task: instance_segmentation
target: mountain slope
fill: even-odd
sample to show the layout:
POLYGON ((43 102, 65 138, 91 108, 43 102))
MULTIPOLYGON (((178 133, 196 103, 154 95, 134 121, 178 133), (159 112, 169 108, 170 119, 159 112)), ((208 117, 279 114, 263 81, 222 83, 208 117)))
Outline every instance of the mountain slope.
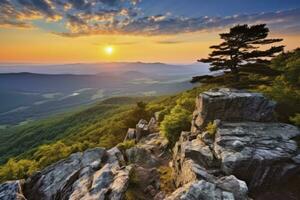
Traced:
MULTIPOLYGON (((117 97, 106 100, 81 111, 72 112, 64 115, 60 115, 39 121, 30 123, 26 125, 0 130, 0 163, 4 163, 8 157, 18 156, 22 157, 26 155, 30 155, 39 145, 51 143, 62 139, 67 143, 71 145, 79 142, 83 147, 83 143, 88 142, 87 146, 95 146, 100 143, 102 144, 105 142, 99 140, 100 137, 112 134, 116 139, 115 141, 111 140, 114 145, 120 141, 117 136, 122 136, 126 133, 126 129, 124 123, 128 123, 130 122, 125 120, 125 116, 130 114, 135 105, 136 102, 141 101, 147 101, 154 98, 152 97, 117 97), (115 123, 113 127, 112 123, 115 123)), ((113 144, 105 144, 109 146, 113 144)))

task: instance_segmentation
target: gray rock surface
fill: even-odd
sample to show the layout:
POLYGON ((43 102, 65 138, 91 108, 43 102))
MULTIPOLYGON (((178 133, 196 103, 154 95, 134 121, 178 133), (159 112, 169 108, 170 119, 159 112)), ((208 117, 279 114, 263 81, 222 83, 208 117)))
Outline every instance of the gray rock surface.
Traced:
POLYGON ((300 132, 298 128, 291 125, 279 123, 265 123, 246 122, 242 123, 224 123, 219 127, 215 136, 214 153, 221 162, 221 168, 224 173, 236 175, 243 180, 246 180, 250 188, 257 188, 265 185, 279 183, 290 179, 300 172, 300 166, 295 158, 299 155, 297 143, 294 139, 300 136, 300 132))
POLYGON ((178 189, 166 198, 168 200, 248 200, 247 193, 248 191, 246 183, 240 180, 233 176, 222 177, 222 178, 210 181, 202 180, 193 181, 189 183, 178 189))
POLYGON ((19 180, 15 181, 10 181, 0 184, 0 199, 3 200, 26 200, 26 199, 23 194, 22 189, 22 187, 23 181, 19 180))
POLYGON ((123 199, 126 190, 129 182, 129 175, 131 168, 131 166, 122 167, 125 162, 122 153, 117 148, 113 148, 107 151, 101 148, 94 148, 81 153, 72 154, 69 158, 60 161, 46 168, 40 172, 26 180, 24 187, 25 189, 25 196, 29 199, 38 200, 42 199, 47 200, 57 199, 62 200, 68 199, 73 200, 91 200, 95 199, 99 200, 110 199, 119 200, 123 199))
MULTIPOLYGON (((276 123, 273 114, 275 103, 267 99, 260 94, 226 89, 206 92, 199 95, 196 102, 196 110, 194 114, 192 132, 182 132, 180 137, 173 150, 173 164, 176 174, 176 185, 181 186, 193 181, 202 180, 215 185, 219 188, 226 191, 231 191, 235 199, 245 199, 247 195, 248 187, 251 194, 255 196, 267 199, 273 199, 280 196, 285 196, 289 199, 293 199, 299 192, 294 193, 296 185, 300 183, 300 156, 299 145, 296 141, 300 140, 300 133, 299 128, 288 124, 276 123), (216 121, 216 133, 209 133, 203 129, 208 124, 206 123, 216 121), (275 192, 276 196, 264 194, 267 191, 275 192), (283 191, 283 194, 276 193, 277 191, 283 191), (290 187, 293 191, 289 191, 290 187)), ((203 184, 211 190, 210 184, 203 184)), ((197 195, 192 192, 192 196, 197 195)))
POLYGON ((148 123, 146 120, 142 119, 141 119, 136 126, 136 140, 138 141, 143 137, 144 137, 149 134, 150 134, 148 123))
POLYGON ((136 146, 126 150, 126 155, 129 162, 129 163, 133 163, 138 164, 142 166, 146 166, 145 165, 149 166, 153 166, 157 165, 158 161, 152 154, 151 156, 151 151, 148 150, 148 149, 136 146))
POLYGON ((102 159, 105 154, 105 150, 100 148, 95 148, 97 149, 88 150, 82 153, 77 153, 73 154, 68 158, 64 160, 58 162, 48 167, 26 180, 25 186, 25 191, 29 199, 41 199, 49 200, 61 195, 66 196, 65 192, 73 183, 81 173, 81 170, 90 170, 99 168, 102 159))
POLYGON ((221 88, 222 89, 213 90, 201 93, 196 99, 196 109, 193 115, 192 130, 193 132, 198 129, 202 129, 210 122, 216 119, 219 119, 223 121, 229 121, 234 122, 247 121, 266 122, 275 121, 274 113, 275 103, 269 100, 259 93, 252 93, 233 89, 221 88))

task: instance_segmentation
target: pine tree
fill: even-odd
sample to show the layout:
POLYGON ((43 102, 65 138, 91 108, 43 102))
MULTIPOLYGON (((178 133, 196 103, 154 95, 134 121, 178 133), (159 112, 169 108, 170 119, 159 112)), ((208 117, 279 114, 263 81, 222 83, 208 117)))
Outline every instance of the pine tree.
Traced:
POLYGON ((229 71, 234 77, 236 82, 240 80, 240 71, 243 70, 251 73, 251 71, 259 70, 258 66, 264 66, 269 63, 269 58, 274 56, 283 51, 284 46, 273 46, 264 50, 260 50, 261 45, 269 45, 273 43, 280 42, 283 40, 281 39, 267 39, 268 33, 269 35, 269 30, 266 26, 266 24, 262 24, 250 26, 246 25, 239 25, 235 26, 230 29, 229 33, 221 33, 220 38, 225 41, 218 45, 214 45, 209 48, 214 50, 210 53, 208 58, 197 60, 200 62, 206 63, 210 63, 210 71, 217 71, 222 70, 229 71))

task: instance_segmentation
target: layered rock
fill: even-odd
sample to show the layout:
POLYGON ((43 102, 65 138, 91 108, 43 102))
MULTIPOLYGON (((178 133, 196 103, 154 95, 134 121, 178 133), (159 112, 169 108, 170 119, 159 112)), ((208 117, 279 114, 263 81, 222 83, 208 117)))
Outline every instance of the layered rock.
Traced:
MULTIPOLYGON (((296 141, 299 141, 300 136, 300 132, 298 128, 288 124, 276 123, 273 113, 274 106, 274 102, 269 101, 260 94, 256 94, 225 89, 206 92, 197 98, 196 113, 193 123, 192 132, 182 132, 181 137, 174 147, 173 164, 176 174, 176 182, 177 186, 183 186, 191 182, 195 182, 199 180, 204 180, 209 183, 218 185, 218 179, 227 177, 233 175, 241 181, 247 183, 251 196, 260 199, 273 199, 276 197, 283 196, 287 199, 293 199, 300 194, 294 189, 300 182, 300 176, 299 147, 296 141), (205 127, 208 123, 214 121, 215 133, 205 131, 205 127), (271 190, 273 194, 267 193, 271 190)), ((234 195, 235 200, 241 198, 234 195)), ((227 186, 233 185, 230 181, 227 186)))
POLYGON ((249 121, 270 122, 275 120, 274 113, 275 103, 269 100, 259 93, 250 93, 245 91, 223 88, 201 93, 196 99, 196 109, 193 115, 192 128, 193 133, 198 129, 202 129, 210 122, 216 119, 219 119, 223 121, 239 122, 240 121, 249 121))
POLYGON ((294 139, 300 136, 299 128, 291 125, 279 123, 262 123, 248 122, 246 123, 223 123, 218 129, 215 136, 214 151, 221 164, 222 171, 226 174, 233 174, 246 181, 251 189, 261 189, 268 186, 282 183, 290 180, 300 172, 298 145, 294 139))
POLYGON ((76 153, 64 160, 62 160, 48 167, 29 178, 21 186, 20 181, 8 182, 0 185, 0 199, 16 200, 20 199, 39 200, 50 200, 57 199, 61 200, 68 199, 75 200, 108 199, 119 200, 123 199, 129 182, 129 176, 132 166, 122 166, 125 162, 122 154, 116 147, 107 151, 101 148, 94 148, 81 153, 76 153))

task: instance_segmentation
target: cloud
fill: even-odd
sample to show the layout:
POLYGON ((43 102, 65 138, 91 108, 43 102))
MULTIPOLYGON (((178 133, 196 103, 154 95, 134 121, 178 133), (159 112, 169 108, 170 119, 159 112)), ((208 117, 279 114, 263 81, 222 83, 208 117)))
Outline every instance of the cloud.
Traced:
POLYGON ((0 27, 3 28, 22 28, 26 29, 28 28, 32 28, 34 27, 30 24, 25 22, 15 21, 8 20, 4 19, 0 19, 0 27))
POLYGON ((156 43, 161 44, 176 44, 183 43, 186 41, 172 40, 159 40, 161 41, 156 41, 156 43))
POLYGON ((153 35, 164 34, 169 35, 181 33, 194 32, 199 31, 217 29, 226 27, 231 26, 235 24, 248 23, 266 23, 272 26, 273 25, 275 26, 280 23, 281 24, 300 26, 299 20, 300 18, 300 9, 295 9, 293 10, 289 10, 278 12, 273 12, 254 14, 248 14, 238 15, 223 17, 207 17, 207 16, 195 18, 181 17, 169 17, 161 18, 161 20, 156 20, 155 21, 156 17, 148 17, 140 18, 127 25, 123 27, 124 32, 145 34, 149 35, 153 35))
MULTIPOLYGON (((274 30, 289 30, 295 32, 299 32, 300 28, 300 8, 289 10, 285 10, 278 12, 272 12, 248 14, 242 14, 222 17, 210 16, 191 17, 187 16, 178 16, 170 14, 171 13, 146 16, 144 10, 145 8, 139 7, 140 0, 9 0, 0 0, 0 27, 9 27, 32 28, 32 20, 41 19, 47 22, 51 21, 58 22, 64 25, 64 29, 52 33, 66 37, 76 37, 90 35, 117 34, 138 35, 171 35, 202 31, 209 31, 217 29, 222 29, 237 24, 250 23, 248 24, 261 23, 266 23, 274 30)), ((177 43, 181 41, 171 41, 158 41, 158 43, 165 44, 177 43)))
MULTIPOLYGON (((294 31, 299 30, 300 24, 299 20, 300 18, 300 9, 296 9, 292 10, 287 10, 279 12, 273 12, 254 14, 246 14, 223 17, 208 17, 206 16, 194 18, 185 17, 168 15, 140 16, 132 18, 129 14, 125 16, 129 17, 119 21, 116 16, 120 15, 120 12, 113 13, 102 20, 107 23, 101 24, 90 24, 87 19, 86 22, 81 28, 77 26, 76 31, 70 29, 67 36, 77 36, 93 34, 117 34, 140 35, 171 35, 183 33, 187 33, 201 31, 209 31, 217 29, 222 29, 237 24, 250 23, 248 24, 262 23, 266 23, 275 30, 282 29, 292 26, 294 31)), ((174 43, 174 41, 162 41, 159 43, 174 43)))

